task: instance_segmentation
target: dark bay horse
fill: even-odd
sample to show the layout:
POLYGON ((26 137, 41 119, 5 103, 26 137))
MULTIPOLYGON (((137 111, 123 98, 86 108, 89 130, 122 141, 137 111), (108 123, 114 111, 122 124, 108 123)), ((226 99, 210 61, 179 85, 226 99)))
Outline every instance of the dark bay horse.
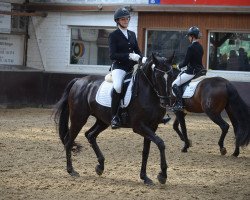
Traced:
MULTIPOLYGON (((229 124, 222 118, 221 114, 223 110, 225 110, 232 124, 234 131, 236 141, 235 142, 235 148, 233 156, 237 157, 240 153, 239 146, 248 146, 250 139, 250 116, 248 107, 239 94, 235 87, 227 80, 221 77, 210 77, 212 78, 207 78, 200 81, 194 94, 192 98, 183 98, 184 111, 179 111, 175 112, 176 117, 173 124, 173 128, 178 134, 181 139, 185 143, 183 149, 182 147, 182 152, 186 152, 191 145, 190 140, 188 139, 186 126, 185 121, 186 111, 196 113, 206 113, 209 118, 216 124, 219 126, 222 132, 218 143, 220 150, 221 155, 225 155, 227 152, 224 146, 224 140, 229 128, 229 124), (181 130, 178 128, 180 124, 181 130)), ((167 86, 168 96, 173 100, 168 103, 174 102, 175 98, 172 94, 172 83, 180 72, 177 68, 173 68, 173 71, 169 75, 167 86)))
MULTIPOLYGON (((149 154, 151 141, 155 143, 159 149, 160 153, 160 164, 161 170, 157 177, 160 184, 165 184, 167 177, 167 164, 165 154, 165 145, 163 140, 155 133, 166 112, 166 100, 167 96, 166 87, 166 76, 171 70, 171 57, 169 61, 166 59, 160 63, 158 61, 157 55, 152 55, 145 64, 142 64, 136 73, 135 83, 137 86, 137 95, 133 96, 130 103, 127 108, 129 118, 127 127, 132 128, 132 131, 144 137, 144 142, 142 156, 142 161, 140 177, 143 180, 145 184, 152 184, 152 180, 147 175, 146 171, 147 161, 149 154)), ((67 85, 63 94, 56 106, 55 113, 55 120, 57 124, 60 138, 66 149, 67 167, 68 173, 72 175, 79 175, 73 168, 71 157, 71 152, 74 141, 80 131, 87 121, 90 115, 94 116, 97 119, 95 123, 89 130, 84 133, 94 151, 97 157, 98 163, 96 167, 96 174, 101 175, 104 170, 104 157, 96 141, 99 134, 110 126, 111 116, 111 109, 97 103, 95 97, 99 87, 104 80, 104 76, 91 75, 78 79, 74 79, 67 85), (69 125, 69 119, 70 121, 70 128, 69 125)))

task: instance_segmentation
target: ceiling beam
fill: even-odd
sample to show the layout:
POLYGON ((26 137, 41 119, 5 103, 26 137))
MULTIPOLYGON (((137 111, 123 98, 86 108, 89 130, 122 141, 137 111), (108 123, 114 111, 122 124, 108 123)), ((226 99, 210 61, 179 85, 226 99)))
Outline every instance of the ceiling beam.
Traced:
POLYGON ((4 15, 19 16, 37 16, 46 17, 47 15, 47 13, 43 12, 22 12, 6 11, 0 11, 0 15, 4 15))

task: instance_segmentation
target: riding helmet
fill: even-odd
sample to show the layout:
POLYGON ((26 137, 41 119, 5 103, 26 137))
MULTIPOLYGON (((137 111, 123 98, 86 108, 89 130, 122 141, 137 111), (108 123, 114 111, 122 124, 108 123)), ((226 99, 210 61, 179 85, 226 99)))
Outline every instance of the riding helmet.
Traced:
POLYGON ((114 14, 114 20, 116 23, 116 20, 120 19, 118 18, 126 17, 130 17, 130 12, 125 8, 120 8, 116 10, 114 14))
POLYGON ((194 36, 196 38, 200 38, 201 37, 201 33, 198 27, 194 26, 192 27, 190 27, 188 31, 186 36, 194 36))

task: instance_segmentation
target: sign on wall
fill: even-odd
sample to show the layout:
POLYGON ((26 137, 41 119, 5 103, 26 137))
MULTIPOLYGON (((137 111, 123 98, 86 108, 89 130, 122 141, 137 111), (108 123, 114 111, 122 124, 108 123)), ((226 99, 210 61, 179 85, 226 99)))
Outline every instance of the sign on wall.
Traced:
POLYGON ((24 36, 20 35, 14 35, 4 34, 0 34, 0 65, 23 65, 23 52, 24 36))
MULTIPOLYGON (((11 31, 11 15, 6 15, 0 14, 0 33, 10 33, 11 31)), ((9 3, 0 3, 0 11, 11 11, 11 4, 9 3)))

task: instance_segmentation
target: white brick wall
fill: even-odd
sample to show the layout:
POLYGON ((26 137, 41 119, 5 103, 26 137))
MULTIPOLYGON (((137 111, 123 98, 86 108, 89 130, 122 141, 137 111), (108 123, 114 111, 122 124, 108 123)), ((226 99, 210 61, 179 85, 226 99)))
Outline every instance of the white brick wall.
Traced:
MULTIPOLYGON (((98 73, 102 74, 108 72, 109 66, 102 66, 76 65, 69 65, 70 59, 70 27, 73 26, 100 27, 115 27, 116 25, 113 19, 113 12, 108 13, 84 12, 81 13, 48 13, 48 16, 44 18, 40 17, 32 17, 32 21, 29 32, 30 36, 28 48, 28 59, 27 66, 39 69, 43 69, 46 71, 55 72, 78 73, 98 73)), ((129 29, 137 33, 137 29, 138 17, 137 13, 132 13, 132 16, 129 29)))

